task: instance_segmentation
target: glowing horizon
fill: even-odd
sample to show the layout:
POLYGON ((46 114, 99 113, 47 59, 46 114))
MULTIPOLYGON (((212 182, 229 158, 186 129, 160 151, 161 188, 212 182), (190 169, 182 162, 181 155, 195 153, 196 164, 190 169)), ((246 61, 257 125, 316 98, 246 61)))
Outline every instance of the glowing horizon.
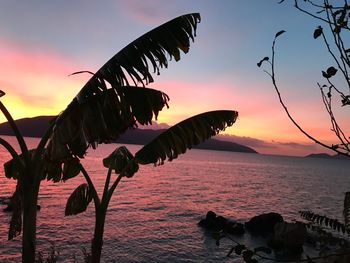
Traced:
MULTIPOLYGON (((246 4, 242 1, 214 5, 209 1, 179 5, 172 2, 165 3, 157 1, 148 4, 152 5, 154 14, 150 14, 148 6, 140 3, 126 1, 106 2, 110 9, 104 17, 99 16, 98 26, 91 21, 86 22, 86 17, 93 12, 94 5, 83 6, 85 12, 76 13, 77 5, 67 10, 63 8, 68 2, 61 1, 62 13, 53 14, 48 3, 42 6, 52 15, 51 19, 40 16, 34 6, 27 5, 29 14, 36 18, 27 18, 27 24, 14 21, 12 17, 1 11, 0 26, 0 89, 7 93, 2 100, 15 119, 43 115, 57 115, 65 108, 85 83, 89 76, 83 75, 67 77, 71 73, 81 70, 95 71, 120 49, 140 35, 164 22, 182 14, 199 10, 202 16, 195 41, 191 46, 189 54, 181 54, 181 62, 170 61, 168 69, 162 69, 160 76, 154 76, 155 82, 149 86, 163 91, 170 96, 170 109, 161 111, 157 122, 172 125, 188 117, 206 111, 218 109, 238 110, 239 116, 236 124, 224 133, 242 138, 247 137, 266 142, 268 146, 261 148, 264 153, 272 153, 304 155, 315 150, 313 144, 291 124, 279 103, 268 76, 260 69, 256 67, 256 62, 270 52, 271 41, 278 25, 286 28, 287 32, 278 45, 278 78, 280 87, 287 104, 293 115, 307 131, 328 143, 334 142, 334 136, 330 130, 328 117, 323 108, 319 92, 315 87, 315 83, 320 80, 320 69, 314 59, 307 60, 308 54, 314 51, 313 57, 323 52, 319 43, 311 42, 312 23, 290 6, 254 1, 250 4, 246 4), (246 11, 253 12, 251 21, 242 24, 242 17, 246 11), (296 45, 297 40, 304 34, 311 37, 302 39, 304 47, 296 45), (90 31, 86 34, 79 29, 86 24, 90 31), (305 56, 305 62, 301 66, 297 56, 305 56), (298 23, 305 23, 305 30, 298 27, 298 23), (70 28, 68 21, 75 21, 75 26, 70 28), (60 17, 64 12, 67 22, 60 17), (275 15, 280 21, 277 26, 275 15), (301 20, 295 23, 295 17, 301 20)), ((340 120, 346 120, 346 111, 338 114, 340 120)), ((19 11, 19 5, 6 3, 16 10, 19 11)), ((6 119, 0 115, 0 123, 6 119)))

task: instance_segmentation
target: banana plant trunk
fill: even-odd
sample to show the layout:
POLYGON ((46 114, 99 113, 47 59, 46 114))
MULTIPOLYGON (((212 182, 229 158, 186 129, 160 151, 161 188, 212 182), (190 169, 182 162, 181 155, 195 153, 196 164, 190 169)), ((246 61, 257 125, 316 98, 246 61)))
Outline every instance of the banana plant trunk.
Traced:
POLYGON ((30 180, 26 180, 24 184, 23 201, 23 221, 22 244, 22 263, 35 263, 36 243, 36 227, 37 211, 38 193, 40 182, 30 182, 30 180))
POLYGON ((101 258, 101 254, 103 245, 103 241, 104 227, 107 209, 102 205, 101 205, 96 208, 95 219, 95 223, 94 236, 91 245, 91 262, 94 263, 99 263, 101 258))

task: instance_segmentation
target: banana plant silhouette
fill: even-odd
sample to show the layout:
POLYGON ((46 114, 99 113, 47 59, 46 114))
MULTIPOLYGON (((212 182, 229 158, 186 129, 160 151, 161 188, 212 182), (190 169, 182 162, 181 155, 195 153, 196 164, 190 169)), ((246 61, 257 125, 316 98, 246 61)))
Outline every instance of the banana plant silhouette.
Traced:
POLYGON ((133 156, 125 146, 120 147, 103 160, 103 164, 108 170, 102 195, 102 198, 100 198, 88 173, 81 164, 76 164, 80 169, 87 182, 78 186, 72 193, 67 202, 65 211, 65 215, 75 215, 84 212, 93 199, 95 207, 95 224, 94 233, 91 245, 91 262, 96 263, 100 262, 103 243, 104 224, 109 203, 114 191, 123 177, 131 177, 139 170, 139 164, 145 165, 152 163, 159 165, 163 164, 166 159, 171 160, 176 159, 178 155, 184 153, 193 146, 215 135, 227 127, 232 125, 236 120, 238 113, 234 111, 213 111, 200 114, 185 120, 168 129, 142 148, 133 156), (117 176, 110 187, 112 171, 114 170, 117 176))
MULTIPOLYGON (((159 69, 168 66, 168 61, 174 58, 177 62, 180 58, 180 51, 187 53, 196 33, 197 24, 201 21, 198 12, 178 17, 150 31, 129 44, 115 55, 94 74, 64 111, 55 118, 35 149, 28 149, 24 139, 11 115, 0 100, 0 109, 4 114, 16 137, 20 148, 18 152, 4 139, 0 137, 0 143, 11 155, 13 159, 4 164, 5 176, 17 180, 17 185, 14 197, 14 209, 10 223, 9 240, 22 233, 22 262, 35 262, 36 244, 36 224, 38 195, 41 181, 45 179, 55 181, 66 180, 77 175, 80 171, 76 165, 86 153, 88 147, 96 148, 97 144, 111 142, 128 129, 142 125, 150 124, 167 103, 169 99, 165 93, 144 87, 154 80, 150 71, 159 74, 159 69), (130 80, 135 86, 130 85, 130 80)), ((6 94, 1 91, 0 97, 6 94)))

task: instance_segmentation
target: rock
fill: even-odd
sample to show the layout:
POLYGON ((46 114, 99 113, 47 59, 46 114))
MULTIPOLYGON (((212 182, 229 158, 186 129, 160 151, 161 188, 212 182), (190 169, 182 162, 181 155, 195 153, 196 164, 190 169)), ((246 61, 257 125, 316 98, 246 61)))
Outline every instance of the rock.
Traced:
POLYGON ((302 251, 303 244, 304 244, 307 238, 307 230, 304 224, 298 223, 278 222, 274 227, 274 232, 270 241, 269 240, 269 245, 274 248, 279 249, 287 249, 295 251, 302 251))
POLYGON ((228 233, 234 235, 243 235, 245 233, 244 226, 242 223, 234 222, 228 222, 224 230, 228 233))
POLYGON ((216 216, 216 213, 212 211, 208 211, 206 215, 206 218, 201 220, 199 220, 201 221, 197 224, 205 228, 211 229, 214 228, 216 216))
POLYGON ((222 216, 218 216, 215 218, 214 225, 214 229, 215 231, 219 231, 224 230, 224 229, 226 226, 228 220, 222 216))
POLYGON ((208 211, 206 215, 206 221, 211 224, 214 224, 216 217, 216 213, 212 211, 208 211))
POLYGON ((271 212, 272 213, 267 213, 256 216, 252 218, 247 222, 246 221, 245 226, 250 232, 258 234, 265 234, 272 233, 275 225, 280 222, 283 222, 283 218, 280 214, 271 212))
POLYGON ((231 221, 226 218, 222 216, 217 216, 216 213, 212 212, 213 211, 208 211, 206 218, 199 221, 198 225, 208 230, 217 231, 222 231, 222 230, 230 234, 237 235, 245 234, 244 233, 244 228, 243 224, 231 221))
POLYGON ((337 263, 349 263, 350 261, 350 248, 341 248, 334 251, 334 254, 338 254, 336 255, 325 258, 320 261, 322 263, 336 262, 337 263))

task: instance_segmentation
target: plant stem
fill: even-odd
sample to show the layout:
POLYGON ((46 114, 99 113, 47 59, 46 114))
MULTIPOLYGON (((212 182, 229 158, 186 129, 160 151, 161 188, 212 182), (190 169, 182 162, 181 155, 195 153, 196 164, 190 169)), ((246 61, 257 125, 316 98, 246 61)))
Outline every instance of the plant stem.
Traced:
POLYGON ((15 150, 7 141, 0 137, 0 145, 2 145, 11 155, 13 159, 17 158, 18 157, 18 153, 15 150))
POLYGON ((38 193, 40 185, 40 181, 36 182, 31 182, 28 180, 24 180, 25 186, 24 184, 23 195, 24 196, 23 203, 23 223, 22 246, 22 262, 27 263, 35 263, 36 239, 36 227, 37 209, 38 193))
POLYGON ((29 156, 28 149, 23 137, 20 132, 14 120, 11 115, 6 108, 2 102, 0 100, 0 109, 2 113, 3 113, 9 124, 15 135, 21 150, 21 151, 24 156, 26 164, 27 163, 29 163, 29 156))
POLYGON ((280 104, 281 104, 288 117, 295 126, 307 137, 314 142, 326 148, 336 152, 339 154, 349 157, 350 157, 348 153, 340 151, 318 140, 305 131, 294 119, 290 113, 282 98, 281 94, 277 85, 275 77, 275 70, 274 68, 275 64, 274 59, 275 61, 275 49, 276 37, 273 42, 272 49, 272 51, 271 74, 269 74, 272 80, 272 83, 278 96, 280 104))
POLYGON ((103 245, 103 238, 105 219, 107 210, 107 206, 106 206, 102 205, 97 206, 95 210, 95 223, 94 236, 92 240, 91 247, 91 262, 94 263, 99 263, 101 258, 101 254, 103 245))
POLYGON ((100 202, 101 203, 95 187, 94 186, 92 181, 90 177, 85 169, 80 162, 80 169, 84 177, 87 182, 91 192, 95 205, 95 209, 100 206, 100 202))

